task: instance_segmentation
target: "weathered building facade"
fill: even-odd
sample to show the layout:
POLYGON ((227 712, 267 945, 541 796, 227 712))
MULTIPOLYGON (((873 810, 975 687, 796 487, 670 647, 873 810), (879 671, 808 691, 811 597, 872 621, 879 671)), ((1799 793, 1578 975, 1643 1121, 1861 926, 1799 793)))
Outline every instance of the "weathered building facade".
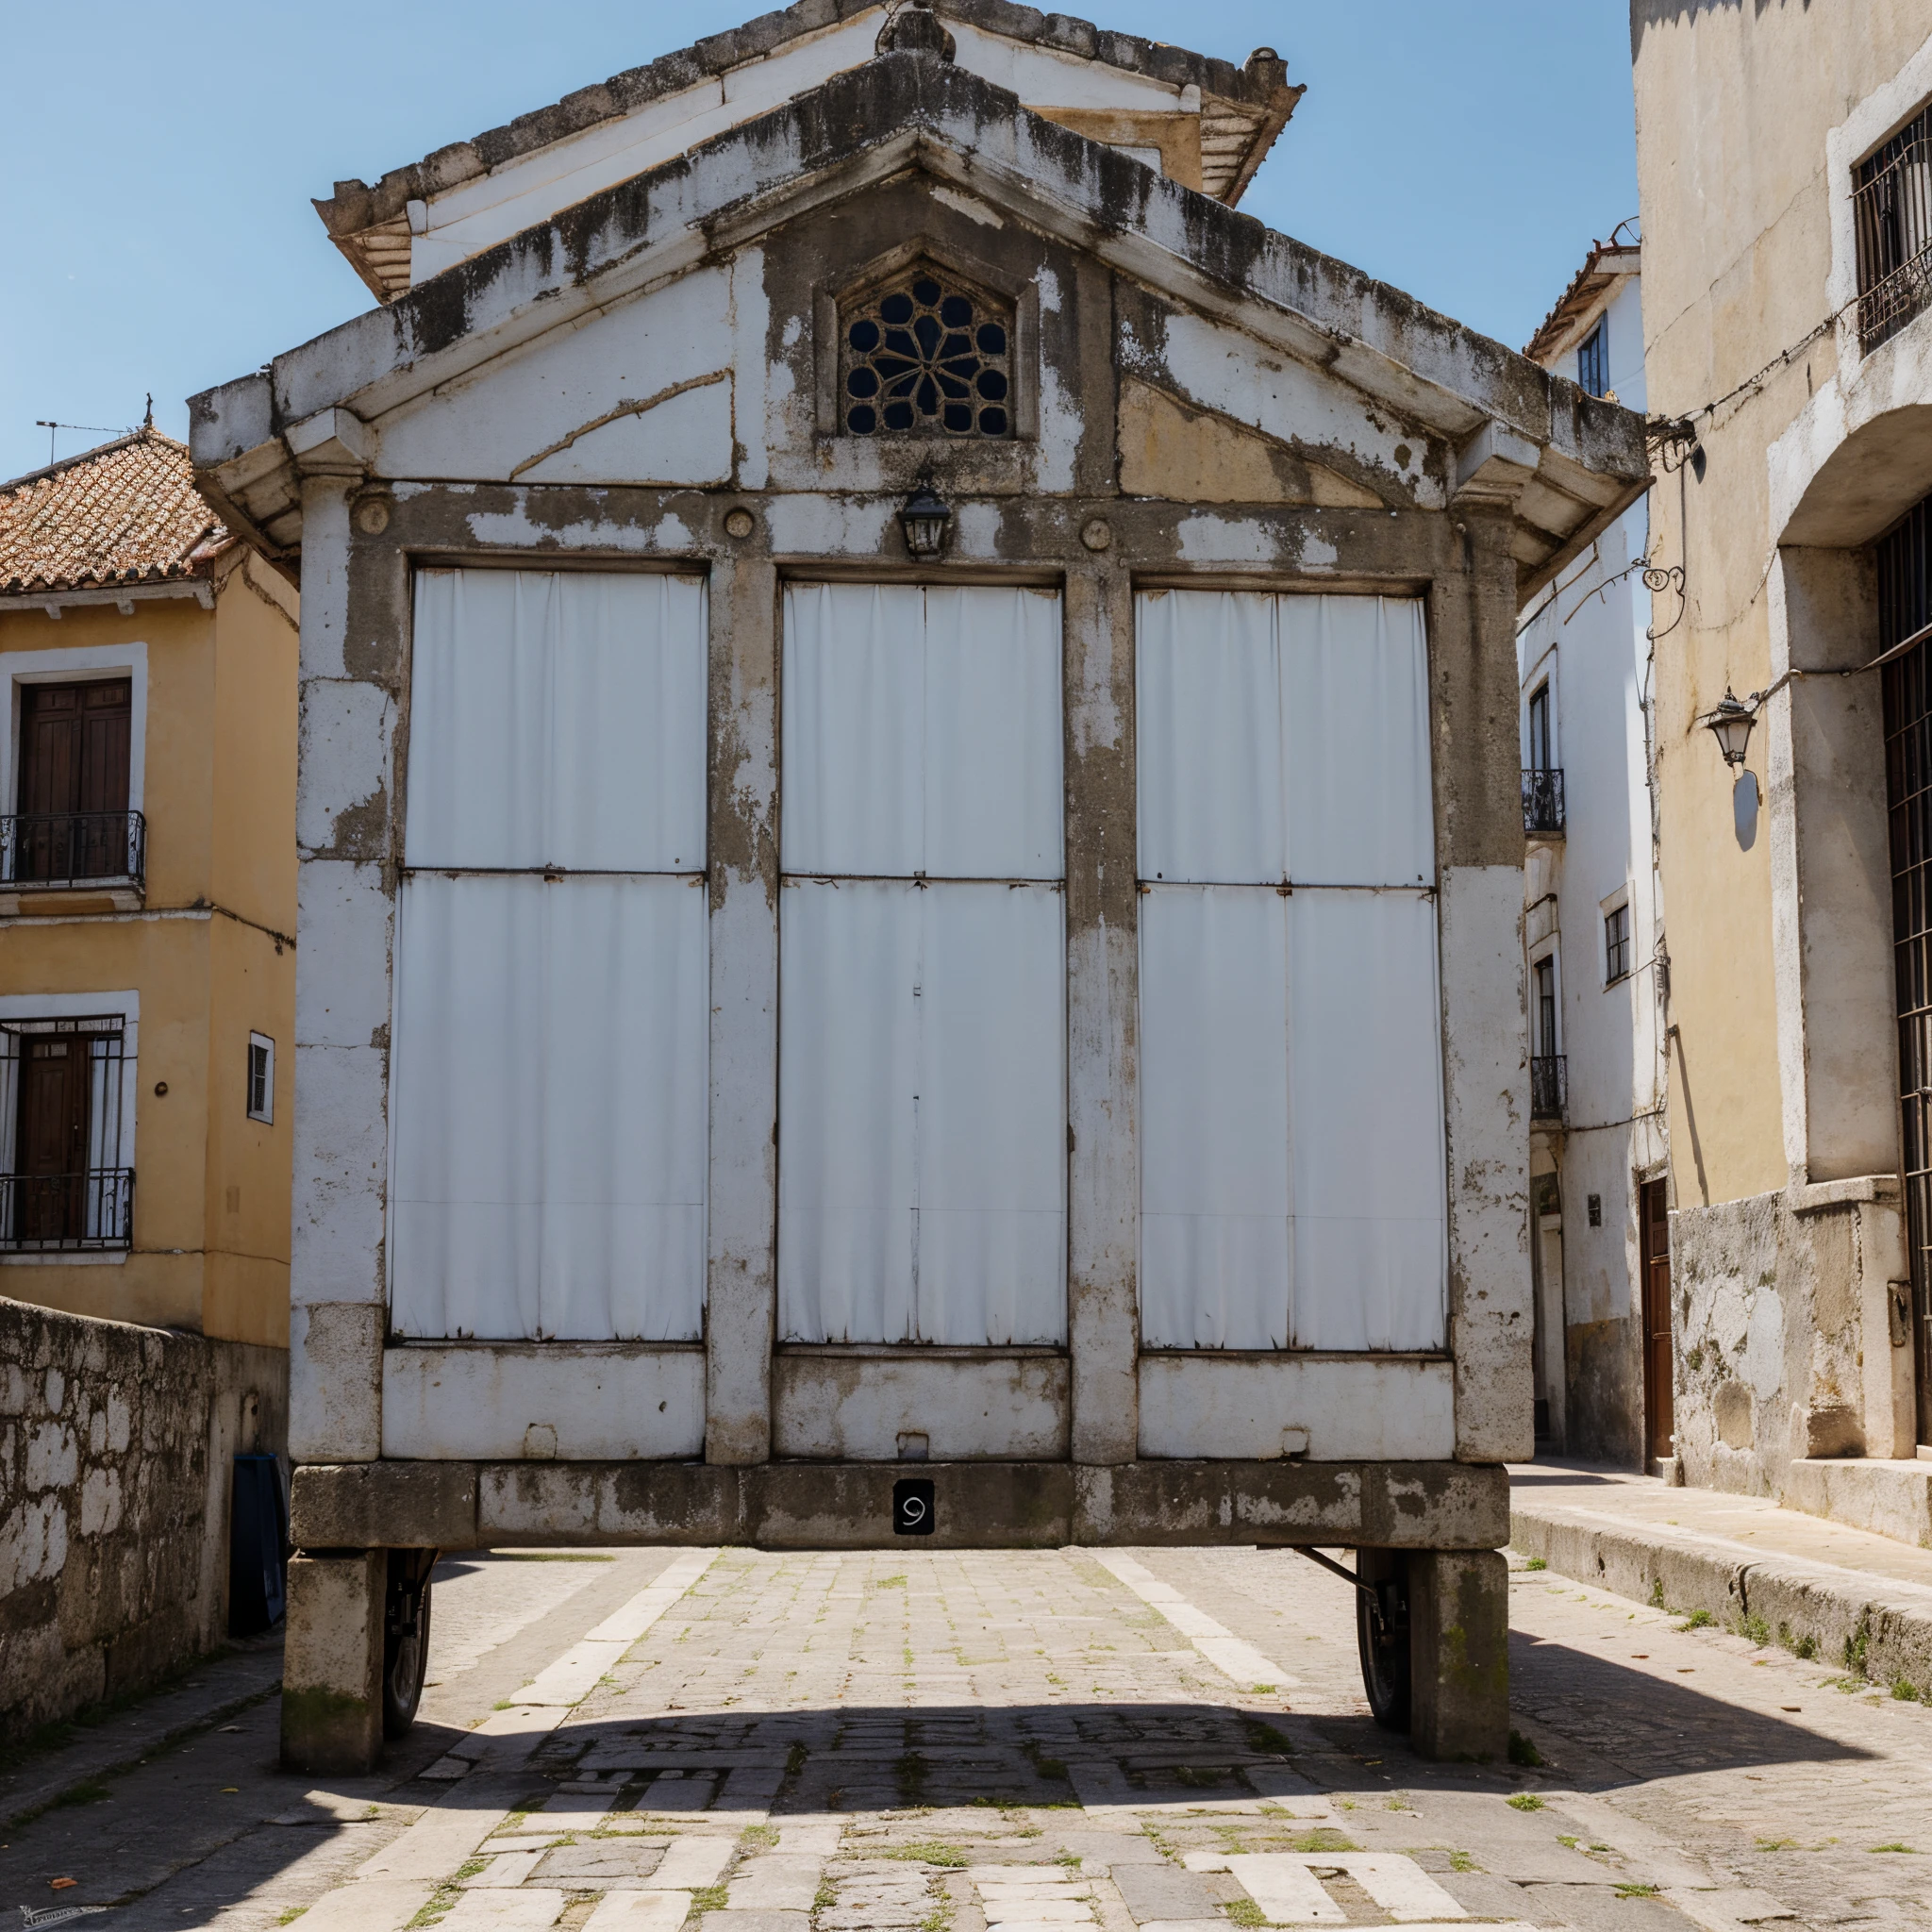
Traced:
MULTIPOLYGON (((1656 863, 1651 758, 1650 598, 1642 575, 1649 537, 1647 502, 1632 507, 1528 607, 1519 637, 1526 864, 1524 944, 1532 1072, 1531 1190, 1540 1442, 1571 1456, 1644 1468, 1670 1457, 1674 1368, 1670 1346, 1668 1213, 1661 1010, 1662 903, 1656 863)), ((1524 353, 1545 367, 1641 413, 1645 408, 1641 245, 1620 234, 1594 248, 1524 353)))
POLYGON ((1408 1599, 1417 1738, 1432 1752, 1500 1748, 1506 1460, 1530 1450, 1515 613, 1643 489, 1638 419, 1224 207, 1293 101, 1273 55, 1241 68, 987 0, 896 9, 810 0, 326 207, 337 239, 410 232, 377 275, 388 306, 193 403, 198 474, 258 545, 299 565, 304 590, 294 1420, 296 1563, 284 1746, 300 1761, 366 1761, 379 1740, 385 1553, 505 1537, 870 1545, 893 1534, 895 1488, 917 1468, 947 1544, 1217 1540, 1350 1543, 1408 1599), (560 162, 612 154, 608 186, 560 162))
POLYGON ((286 1442, 295 907, 294 814, 297 595, 288 578, 236 540, 195 490, 186 449, 148 427, 0 487, 0 1711, 14 1724, 34 1724, 142 1683, 219 1642, 228 1626, 232 1457, 280 1452, 286 1442))
POLYGON ((1925 622, 1924 549, 1915 533, 1932 480, 1926 311, 1925 108, 1932 96, 1932 7, 1918 0, 1858 8, 1855 32, 1840 9, 1632 2, 1650 407, 1664 421, 1653 558, 1672 577, 1657 598, 1657 736, 1662 874, 1673 912, 1668 988, 1677 1457, 1690 1481, 1757 1492, 1932 1542, 1932 1417, 1924 1209, 1924 897, 1918 883, 1924 675, 1912 639, 1925 622), (1729 763, 1706 728, 1729 693, 1755 728, 1729 763))

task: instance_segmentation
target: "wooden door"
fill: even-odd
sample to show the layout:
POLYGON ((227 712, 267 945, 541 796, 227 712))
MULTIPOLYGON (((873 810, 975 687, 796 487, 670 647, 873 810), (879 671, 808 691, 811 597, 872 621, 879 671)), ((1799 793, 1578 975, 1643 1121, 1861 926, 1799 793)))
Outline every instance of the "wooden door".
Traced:
POLYGON ((1640 1204, 1644 1358, 1645 1468, 1674 1454, 1674 1360, 1671 1280, 1666 1182, 1658 1180, 1642 1184, 1640 1204))
POLYGON ((131 735, 131 683, 124 679, 87 684, 26 686, 22 691, 20 776, 15 808, 25 822, 18 831, 16 876, 23 879, 121 876, 128 870, 126 825, 131 735))
POLYGON ((19 1118, 17 1123, 14 1239, 26 1241, 70 1239, 82 1234, 86 1205, 90 1087, 90 1040, 84 1036, 27 1036, 21 1040, 19 1118))

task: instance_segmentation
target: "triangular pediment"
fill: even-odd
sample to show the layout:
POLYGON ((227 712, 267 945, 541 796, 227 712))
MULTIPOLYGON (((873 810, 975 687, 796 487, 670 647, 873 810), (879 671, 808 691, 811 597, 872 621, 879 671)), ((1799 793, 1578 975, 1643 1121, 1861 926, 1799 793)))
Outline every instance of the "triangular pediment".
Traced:
MULTIPOLYGON (((1281 502, 1441 504, 1460 487, 1541 491, 1518 547, 1524 570, 1541 570, 1617 512, 1645 474, 1640 425, 1507 351, 1350 269, 1169 181, 1129 157, 1034 114, 977 75, 925 55, 890 54, 648 173, 595 195, 274 363, 268 374, 195 399, 197 462, 251 526, 289 541, 298 469, 340 463, 333 423, 346 431, 349 459, 391 475, 865 490, 891 486, 898 468, 830 441, 824 391, 838 360, 809 359, 836 327, 837 275, 812 284, 811 250, 829 258, 891 203, 900 237, 958 263, 1031 260, 1036 292, 1091 260, 1124 291, 1113 356, 1138 394, 1129 429, 1213 468, 1212 438, 1231 438, 1225 460, 1281 502), (462 406, 488 385, 488 408, 462 406)), ((1074 489, 1075 465, 1044 411, 1032 436, 1033 468, 1010 486, 1050 492, 1074 489)))

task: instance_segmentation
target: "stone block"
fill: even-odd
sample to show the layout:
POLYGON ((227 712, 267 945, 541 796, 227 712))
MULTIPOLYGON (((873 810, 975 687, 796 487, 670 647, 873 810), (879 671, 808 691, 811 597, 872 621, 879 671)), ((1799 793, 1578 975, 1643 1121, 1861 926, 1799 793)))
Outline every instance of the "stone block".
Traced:
POLYGON ((1502 1761, 1507 1756, 1508 1738, 1508 1566, 1499 1551, 1434 1551, 1412 1552, 1407 1566, 1412 1680, 1412 1740, 1420 1755, 1439 1761, 1502 1761))
POLYGON ((378 1548, 325 1557, 295 1556, 289 1565, 280 1754, 285 1769, 309 1774, 359 1774, 375 1768, 382 1744, 381 1681, 386 1553, 378 1548))
POLYGON ((408 1547, 452 1550, 473 1548, 477 1542, 477 1481, 475 1465, 466 1462, 381 1462, 305 1466, 296 1470, 291 1482, 291 1541, 297 1548, 309 1550, 408 1547))

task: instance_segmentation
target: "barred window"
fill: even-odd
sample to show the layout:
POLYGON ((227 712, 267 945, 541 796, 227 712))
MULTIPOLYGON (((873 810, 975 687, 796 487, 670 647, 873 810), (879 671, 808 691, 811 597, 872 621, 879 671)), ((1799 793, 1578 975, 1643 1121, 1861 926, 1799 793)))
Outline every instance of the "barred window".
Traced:
POLYGON ((1013 316, 1012 308, 966 286, 946 272, 924 263, 841 309, 841 404, 846 430, 854 435, 928 435, 998 440, 1012 435, 1011 357, 1013 316))

